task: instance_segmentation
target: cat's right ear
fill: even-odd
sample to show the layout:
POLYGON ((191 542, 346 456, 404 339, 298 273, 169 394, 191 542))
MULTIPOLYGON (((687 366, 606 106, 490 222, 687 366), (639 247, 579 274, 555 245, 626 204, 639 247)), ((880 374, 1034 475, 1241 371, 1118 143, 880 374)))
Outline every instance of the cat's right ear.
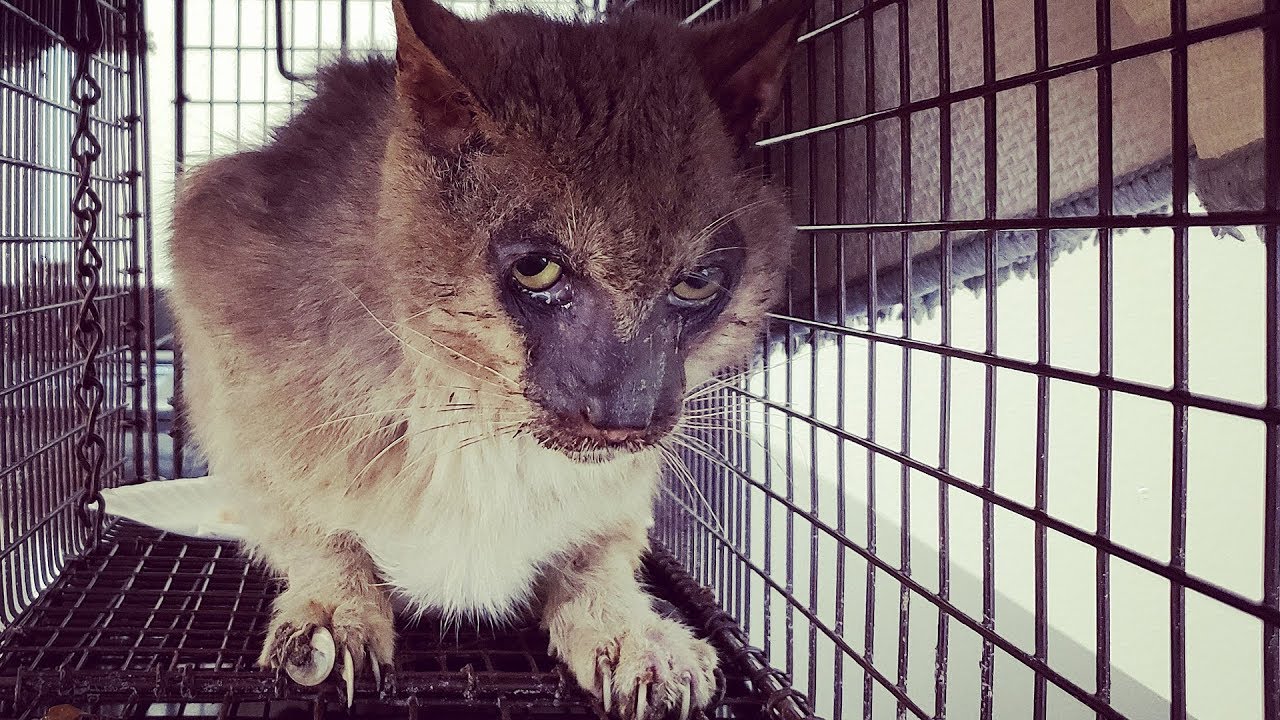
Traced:
POLYGON ((399 97, 415 111, 426 126, 438 132, 439 139, 460 133, 464 135, 478 117, 486 112, 483 104, 472 89, 481 78, 489 62, 488 52, 476 36, 473 24, 460 18, 433 0, 394 0, 393 5, 397 34, 397 90, 399 97))

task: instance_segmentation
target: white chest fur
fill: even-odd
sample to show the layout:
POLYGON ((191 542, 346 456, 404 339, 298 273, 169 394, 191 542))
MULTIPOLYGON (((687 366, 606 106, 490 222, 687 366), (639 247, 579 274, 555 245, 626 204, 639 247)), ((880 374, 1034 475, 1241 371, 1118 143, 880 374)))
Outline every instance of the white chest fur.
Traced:
POLYGON ((657 469, 648 457, 630 457, 604 464, 580 464, 539 446, 526 437, 479 443, 438 457, 413 508, 390 508, 379 519, 371 515, 352 529, 360 538, 382 574, 400 596, 419 610, 436 609, 450 616, 502 618, 521 608, 543 566, 624 522, 650 521, 657 469))

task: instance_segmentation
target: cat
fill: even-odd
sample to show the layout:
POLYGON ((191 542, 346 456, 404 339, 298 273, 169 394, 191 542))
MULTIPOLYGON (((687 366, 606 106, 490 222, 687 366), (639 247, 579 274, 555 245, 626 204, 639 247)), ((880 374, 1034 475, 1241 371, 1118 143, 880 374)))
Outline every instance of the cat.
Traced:
POLYGON ((749 357, 782 284, 795 231, 781 196, 750 163, 751 142, 778 104, 785 66, 810 0, 778 0, 728 23, 697 28, 640 12, 624 12, 593 22, 556 20, 521 11, 465 21, 431 0, 396 0, 396 56, 338 63, 321 72, 315 97, 263 147, 210 161, 186 174, 178 190, 170 254, 176 319, 186 359, 186 396, 194 432, 214 474, 230 477, 250 535, 245 549, 284 579, 259 664, 302 671, 316 664, 321 633, 342 653, 346 678, 392 661, 395 641, 392 599, 455 619, 505 620, 532 610, 550 635, 550 650, 615 717, 643 718, 704 708, 715 692, 716 653, 685 626, 655 612, 637 577, 661 477, 690 390, 749 357))

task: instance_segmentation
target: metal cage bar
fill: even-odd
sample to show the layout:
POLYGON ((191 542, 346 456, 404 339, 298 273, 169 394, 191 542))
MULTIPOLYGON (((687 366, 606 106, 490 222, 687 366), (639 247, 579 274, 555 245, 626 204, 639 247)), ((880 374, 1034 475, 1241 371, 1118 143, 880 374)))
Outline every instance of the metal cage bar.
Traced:
MULTIPOLYGON (((1083 17, 1093 47, 1067 56, 1055 31, 1068 4, 1042 0, 1027 5, 1025 63, 1009 68, 1009 4, 868 0, 817 5, 794 61, 789 99, 759 144, 766 167, 791 193, 800 235, 791 278, 804 297, 774 312, 758 366, 720 391, 723 406, 747 407, 738 434, 757 447, 748 466, 737 452, 718 459, 729 466, 747 502, 730 523, 753 529, 724 537, 678 510, 664 514, 661 536, 684 562, 696 567, 708 535, 764 581, 715 587, 742 612, 751 636, 811 694, 816 712, 833 716, 1002 717, 1011 696, 1026 696, 1025 717, 1132 717, 1131 650, 1116 644, 1131 605, 1114 593, 1140 576, 1165 587, 1164 669, 1150 700, 1174 718, 1203 713, 1202 644, 1205 602, 1259 624, 1259 666, 1243 665, 1264 718, 1278 708, 1277 517, 1276 309, 1278 80, 1276 5, 1193 19, 1184 0, 1154 3, 1164 24, 1139 37, 1121 37, 1113 19, 1133 8, 1127 0, 1095 0, 1083 17), (1191 133, 1198 56, 1209 47, 1258 37, 1261 134, 1264 199, 1236 206, 1200 207, 1204 163, 1191 133), (1216 393, 1197 380, 1198 278, 1211 229, 1257 227, 1258 263, 1237 269, 1265 281, 1248 287, 1266 322, 1256 329, 1266 389, 1255 398, 1216 393), (1202 496, 1204 439, 1196 423, 1219 417, 1252 424, 1262 435, 1254 484, 1261 509, 1248 537, 1258 560, 1256 596, 1211 574, 1195 518, 1210 501, 1202 496), (1168 261, 1168 384, 1133 373, 1121 304, 1138 283, 1131 257, 1137 231, 1160 233, 1168 261), (1124 443, 1135 403, 1166 408, 1164 540, 1137 542, 1125 523, 1128 479, 1115 473, 1131 466, 1124 443), (1167 166, 1142 180, 1166 189, 1162 201, 1135 211, 1130 194, 1135 177, 1117 166, 1131 119, 1132 67, 1148 61, 1167 68, 1167 166), (1092 190, 1086 203, 1068 208, 1057 186, 1059 86, 1087 78, 1092 190), (1057 623, 1076 599, 1059 598, 1064 553, 1088 553, 1088 634, 1064 637, 1057 623), (1088 472, 1063 477, 1061 435, 1072 430, 1059 408, 1088 391, 1088 432, 1097 429, 1088 472), (1093 296, 1089 364, 1067 352, 1061 328, 1083 292, 1093 296), (1012 177, 1003 170, 1008 115, 1029 109, 1026 174, 1012 177), (1058 278, 1063 245, 1087 236, 1094 284, 1058 278), (937 482, 932 545, 921 562, 920 487, 937 482), (1088 487, 1089 511, 1066 519, 1060 494, 1073 484, 1088 487), (1020 261, 1033 292, 1005 288, 1011 248, 1027 248, 1020 261), (1026 484, 1007 475, 1014 434, 1029 445, 1026 484), (921 599, 939 614, 926 643, 909 630, 921 599), (977 187, 977 213, 952 201, 957 172, 977 187), (1027 183, 1031 205, 1015 213, 1008 208, 1011 183, 1027 183), (1028 561, 1005 565, 1009 544, 1026 539, 1028 561), (1008 607, 1007 588, 1026 582, 1026 608, 1008 607), (977 573, 978 590, 956 595, 956 574, 977 573), (809 479, 804 493, 777 475, 789 468, 809 479), (977 425, 976 446, 957 445, 965 422, 977 425), (1032 300, 1027 320, 1009 314, 1015 297, 1032 300), (957 521, 978 549, 957 554, 957 521), (936 387, 934 408, 921 415, 921 387, 936 387), (1085 671, 1075 665, 1071 640, 1087 644, 1085 671), (919 654, 931 658, 928 685, 915 676, 919 654), (854 496, 866 517, 853 524, 846 504, 854 496), (823 408, 820 397, 830 393, 855 400, 823 408), (981 296, 975 305, 954 293, 966 284, 981 296), (911 244, 937 239, 932 254, 915 254, 911 244), (827 632, 834 664, 814 645, 827 632), (978 40, 962 50, 954 41, 958 31, 978 40), (976 122, 976 141, 956 134, 976 122), (1011 636, 1023 611, 1028 630, 1011 636), (977 383, 975 414, 966 383, 977 383), (1025 417, 1025 436, 1009 421, 1025 417), (935 438, 920 447, 925 425, 935 438), (850 279, 851 257, 862 278, 850 279), (932 196, 917 187, 936 182, 932 196)), ((724 4, 642 0, 628 4, 702 23, 725 17, 724 4)))
POLYGON ((148 214, 146 194, 139 191, 145 133, 138 102, 143 95, 139 4, 123 1, 94 3, 0 2, 0 31, 5 39, 0 59, 0 113, 6 129, 0 140, 0 182, 5 187, 0 214, 0 458, 0 626, 7 625, 32 604, 91 541, 102 522, 92 510, 96 489, 150 476, 154 454, 145 439, 154 414, 142 391, 150 372, 146 314, 149 292, 141 277, 151 269, 142 245, 150 240, 140 220, 148 214))

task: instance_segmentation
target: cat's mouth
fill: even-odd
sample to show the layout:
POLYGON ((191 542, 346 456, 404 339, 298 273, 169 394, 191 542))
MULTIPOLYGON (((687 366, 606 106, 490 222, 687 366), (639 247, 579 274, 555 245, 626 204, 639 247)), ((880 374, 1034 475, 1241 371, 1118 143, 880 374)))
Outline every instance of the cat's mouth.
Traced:
POLYGON ((547 447, 560 452, 573 461, 583 464, 596 464, 608 462, 624 454, 628 454, 633 451, 611 447, 600 447, 584 449, 577 449, 562 447, 547 447))
POLYGON ((675 427, 675 419, 658 422, 640 430, 602 430, 581 422, 569 421, 559 418, 548 418, 537 424, 540 428, 532 432, 533 437, 545 448, 559 452, 575 462, 586 464, 596 464, 610 461, 620 457, 650 449, 663 440, 675 427))

